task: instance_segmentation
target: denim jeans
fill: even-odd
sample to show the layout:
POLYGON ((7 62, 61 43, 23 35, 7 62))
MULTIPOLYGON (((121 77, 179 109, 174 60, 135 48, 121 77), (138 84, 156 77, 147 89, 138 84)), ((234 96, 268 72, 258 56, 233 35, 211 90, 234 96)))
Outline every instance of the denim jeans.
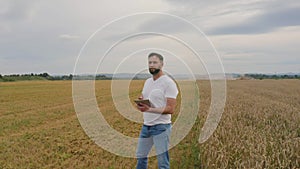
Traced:
POLYGON ((169 138, 171 131, 171 124, 158 124, 153 126, 149 126, 143 125, 140 134, 136 153, 137 159, 137 169, 146 169, 147 167, 148 157, 147 157, 154 143, 158 162, 158 168, 161 169, 168 169, 170 168, 169 159, 168 149, 169 143, 169 138))

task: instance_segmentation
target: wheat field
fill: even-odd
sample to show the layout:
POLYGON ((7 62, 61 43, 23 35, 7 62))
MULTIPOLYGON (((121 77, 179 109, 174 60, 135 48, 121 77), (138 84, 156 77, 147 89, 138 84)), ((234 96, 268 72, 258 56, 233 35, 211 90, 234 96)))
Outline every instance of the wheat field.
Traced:
MULTIPOLYGON (((227 82, 227 97, 225 109, 219 125, 213 135, 203 144, 198 143, 199 134, 207 116, 210 103, 211 91, 209 81, 198 81, 200 97, 200 107, 197 120, 189 134, 175 147, 170 150, 171 168, 269 168, 300 168, 300 80, 232 80, 227 82)), ((74 108, 72 97, 72 81, 25 81, 21 82, 0 82, 0 168, 89 168, 93 169, 120 168, 134 168, 136 164, 136 159, 117 156, 100 148, 85 134, 77 118, 74 108)), ((111 81, 100 80, 95 82, 95 88, 96 98, 105 118, 114 129, 132 137, 138 137, 141 124, 124 120, 115 108, 111 96, 111 81)), ((132 100, 138 96, 141 91, 144 80, 135 80, 130 83, 129 96, 132 100)), ((157 162, 155 157, 150 157, 149 162, 149 168, 157 168, 157 162)), ((178 113, 180 105, 176 107, 178 113)))

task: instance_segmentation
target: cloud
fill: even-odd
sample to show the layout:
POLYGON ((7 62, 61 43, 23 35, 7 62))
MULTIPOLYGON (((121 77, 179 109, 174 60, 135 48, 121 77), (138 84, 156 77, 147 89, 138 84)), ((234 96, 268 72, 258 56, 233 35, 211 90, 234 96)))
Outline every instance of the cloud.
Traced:
POLYGON ((149 38, 154 40, 156 36, 169 35, 173 35, 179 33, 189 34, 191 31, 192 26, 184 21, 174 16, 164 13, 154 12, 149 13, 143 13, 136 15, 132 15, 112 23, 106 27, 97 32, 97 36, 101 36, 107 42, 115 42, 122 39, 126 37, 135 35, 136 36, 126 39, 126 41, 132 40, 136 41, 142 41, 149 38))
MULTIPOLYGON (((225 54, 227 67, 236 72, 249 70, 258 71, 263 70, 267 72, 280 70, 299 71, 298 52, 300 27, 291 25, 299 25, 299 1, 289 0, 284 1, 280 0, 232 0, 228 1, 222 0, 201 1, 195 0, 169 0, 147 1, 131 0, 130 3, 107 0, 100 1, 94 0, 87 2, 76 0, 72 1, 64 0, 59 1, 17 0, 0 0, 0 73, 4 73, 46 71, 57 74, 72 73, 75 59, 86 40, 98 29, 113 20, 128 15, 141 12, 164 12, 183 17, 197 26, 206 33, 210 33, 214 43, 219 43, 221 47, 216 48, 225 54), (263 69, 255 64, 261 61, 267 64, 269 60, 278 63, 295 63, 294 67, 276 66, 267 67, 263 69), (243 63, 239 69, 237 62, 243 63), (249 65, 250 61, 258 61, 249 65)), ((98 38, 102 41, 95 41, 94 46, 106 45, 116 41, 132 32, 151 31, 163 32, 179 36, 183 34, 191 38, 195 38, 190 28, 164 17, 153 17, 146 19, 134 20, 130 23, 125 22, 100 32, 104 35, 98 38)), ((149 36, 133 37, 124 43, 130 47, 135 44, 140 45, 131 51, 135 51, 142 44, 147 42, 151 48, 151 43, 161 42, 161 37, 149 36)), ((124 57, 122 51, 116 51, 115 56, 124 57)))
POLYGON ((214 29, 207 33, 215 35, 220 34, 254 34, 270 32, 282 27, 295 26, 296 26, 300 25, 300 7, 294 7, 292 8, 287 8, 269 11, 266 12, 257 16, 255 16, 241 23, 236 24, 228 26, 221 26, 214 29))
POLYGON ((166 0, 171 4, 173 4, 173 8, 170 13, 186 18, 194 23, 207 33, 211 35, 234 34, 248 34, 263 33, 275 30, 281 27, 290 26, 295 26, 300 24, 300 3, 293 0, 287 0, 283 2, 280 0, 249 0, 245 1, 239 0, 223 1, 217 0, 207 1, 187 0, 189 1, 174 0, 176 1, 166 0))
POLYGON ((70 40, 79 39, 80 37, 76 35, 62 34, 60 35, 59 36, 60 39, 70 40))
POLYGON ((36 6, 38 1, 36 0, 21 1, 13 0, 4 0, 0 2, 1 7, 0 8, 0 17, 3 22, 3 20, 11 22, 14 21, 26 20, 31 18, 35 13, 36 6))
POLYGON ((300 71, 299 67, 300 63, 299 56, 299 50, 300 26, 295 26, 291 27, 287 27, 278 29, 273 32, 269 32, 264 34, 243 34, 233 35, 211 36, 212 41, 215 43, 223 61, 226 71, 231 72, 264 72, 268 73, 273 72, 298 72, 300 71), (279 63, 283 63, 280 66, 279 63))
POLYGON ((21 1, 13 0, 3 0, 1 1, 0 2, 0 35, 4 35, 4 34, 13 32, 14 31, 25 24, 29 24, 32 20, 36 14, 36 12, 38 8, 38 1, 36 0, 21 1))

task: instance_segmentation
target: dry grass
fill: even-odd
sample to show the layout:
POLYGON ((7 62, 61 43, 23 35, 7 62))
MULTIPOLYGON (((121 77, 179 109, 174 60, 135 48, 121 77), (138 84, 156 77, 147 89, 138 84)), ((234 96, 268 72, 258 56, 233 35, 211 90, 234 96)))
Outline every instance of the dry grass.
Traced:
MULTIPOLYGON (((300 150, 300 80, 245 80, 243 81, 228 81, 226 106, 220 123, 216 131, 210 139, 203 144, 198 144, 199 132, 205 120, 210 102, 210 85, 208 81, 198 81, 201 98, 199 114, 199 118, 190 133, 177 146, 170 150, 171 168, 299 168, 300 150)), ((71 88, 71 81, 37 81, 33 82, 14 82, 0 83, 0 168, 134 168, 136 163, 135 159, 119 157, 100 148, 87 137, 80 126, 73 108, 71 88)), ((133 137, 137 137, 140 129, 140 124, 130 122, 117 113, 110 96, 110 81, 96 81, 96 93, 99 106, 108 122, 118 131, 133 137)), ((133 81, 130 86, 130 98, 138 96, 144 81, 133 81)), ((149 162, 149 168, 156 168, 156 160, 153 156, 149 162)))

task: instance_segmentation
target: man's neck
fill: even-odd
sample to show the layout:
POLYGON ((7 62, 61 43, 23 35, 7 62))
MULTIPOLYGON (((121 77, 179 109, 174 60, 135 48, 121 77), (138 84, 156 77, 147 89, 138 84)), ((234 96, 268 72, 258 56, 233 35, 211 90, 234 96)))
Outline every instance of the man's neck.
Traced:
POLYGON ((162 69, 160 72, 155 75, 153 75, 153 80, 155 81, 156 80, 163 75, 165 74, 162 72, 162 69))

